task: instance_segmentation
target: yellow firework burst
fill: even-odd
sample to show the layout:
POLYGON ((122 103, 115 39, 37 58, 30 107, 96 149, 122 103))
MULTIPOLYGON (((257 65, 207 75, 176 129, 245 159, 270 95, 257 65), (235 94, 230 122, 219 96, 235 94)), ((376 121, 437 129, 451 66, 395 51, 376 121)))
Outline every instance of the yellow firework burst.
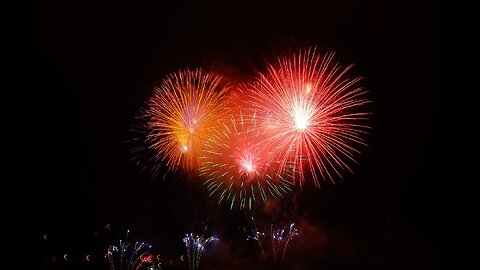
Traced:
POLYGON ((224 101, 229 87, 223 80, 222 76, 205 72, 201 69, 181 71, 167 75, 160 86, 155 88, 155 95, 149 101, 144 116, 147 120, 149 132, 147 139, 150 148, 154 149, 160 161, 165 162, 169 169, 175 170, 179 168, 186 169, 194 169, 198 164, 198 154, 207 135, 209 129, 218 124, 217 120, 224 112, 224 101))

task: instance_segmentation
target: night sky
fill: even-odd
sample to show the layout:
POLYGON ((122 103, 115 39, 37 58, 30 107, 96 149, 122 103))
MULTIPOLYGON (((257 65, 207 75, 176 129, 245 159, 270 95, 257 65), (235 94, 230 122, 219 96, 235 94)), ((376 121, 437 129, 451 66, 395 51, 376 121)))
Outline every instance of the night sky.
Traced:
POLYGON ((285 225, 294 221, 300 233, 288 249, 283 269, 442 269, 445 263, 446 213, 446 165, 441 83, 441 7, 437 1, 288 1, 37 1, 36 129, 36 256, 38 269, 109 269, 104 258, 107 246, 125 238, 125 231, 130 228, 132 240, 152 243, 159 253, 175 262, 185 252, 181 237, 190 232, 202 232, 205 228, 221 240, 208 247, 201 262, 200 269, 269 269, 260 257, 259 248, 246 240, 251 216, 267 231, 271 223, 285 225), (355 63, 353 73, 366 78, 359 83, 369 91, 372 130, 353 170, 335 183, 322 183, 321 190, 309 185, 280 200, 274 200, 265 207, 247 211, 231 211, 209 199, 202 185, 179 175, 168 174, 166 179, 153 179, 133 162, 129 144, 136 115, 166 74, 187 68, 201 68, 223 74, 236 83, 250 80, 278 56, 299 50, 314 45, 320 52, 337 51, 337 60, 344 64, 355 63), (83 259, 90 254, 90 263, 83 259))

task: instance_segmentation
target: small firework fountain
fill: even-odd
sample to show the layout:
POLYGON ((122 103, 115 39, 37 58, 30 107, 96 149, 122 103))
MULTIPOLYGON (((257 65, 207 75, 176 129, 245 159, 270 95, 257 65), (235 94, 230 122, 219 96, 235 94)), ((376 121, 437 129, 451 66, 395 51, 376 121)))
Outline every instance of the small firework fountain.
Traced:
POLYGON ((142 243, 136 242, 132 245, 128 239, 128 235, 129 231, 127 231, 127 236, 126 241, 119 240, 118 246, 114 245, 110 245, 107 250, 106 258, 108 259, 108 263, 111 270, 139 270, 146 266, 150 266, 149 270, 150 269, 161 269, 156 267, 155 259, 156 259, 150 251, 152 246, 143 242, 142 243))
POLYGON ((275 227, 272 223, 270 226, 270 230, 269 239, 265 237, 265 233, 259 231, 257 227, 253 218, 252 217, 253 228, 251 234, 247 238, 247 240, 253 240, 257 242, 262 254, 262 256, 266 263, 271 266, 272 269, 280 269, 284 262, 286 254, 287 249, 291 241, 298 235, 298 231, 296 228, 294 223, 281 227, 275 227), (270 240, 271 257, 269 257, 265 251, 268 247, 268 240, 270 240))
POLYGON ((212 236, 212 237, 205 238, 204 236, 196 236, 191 233, 186 235, 183 239, 183 241, 185 244, 187 252, 188 264, 190 270, 195 270, 199 268, 201 256, 205 249, 205 245, 211 242, 218 240, 218 238, 212 236))

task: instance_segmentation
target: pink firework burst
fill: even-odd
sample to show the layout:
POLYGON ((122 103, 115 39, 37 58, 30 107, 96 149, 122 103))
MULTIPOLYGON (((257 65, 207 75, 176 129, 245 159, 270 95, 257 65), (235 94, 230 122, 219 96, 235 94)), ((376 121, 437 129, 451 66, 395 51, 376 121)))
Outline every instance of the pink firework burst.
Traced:
POLYGON ((266 160, 269 155, 267 148, 263 147, 263 143, 268 136, 263 129, 258 127, 256 111, 238 108, 232 110, 226 118, 220 121, 218 127, 211 130, 209 138, 205 141, 203 152, 200 158, 200 169, 199 174, 204 180, 210 195, 218 197, 219 203, 223 201, 228 202, 231 210, 235 207, 239 209, 250 208, 257 202, 265 202, 269 197, 282 196, 291 191, 293 183, 291 167, 287 165, 282 174, 278 174, 278 162, 267 163, 266 160))
POLYGON ((370 101, 365 98, 366 91, 356 84, 363 78, 359 77, 350 78, 347 74, 352 66, 342 67, 333 61, 334 53, 328 53, 322 56, 313 49, 308 49, 292 56, 279 59, 277 65, 269 65, 267 75, 260 74, 256 82, 250 86, 249 92, 252 107, 262 115, 262 123, 271 135, 265 142, 265 146, 269 148, 272 154, 268 157, 268 162, 279 161, 281 170, 288 164, 294 164, 294 171, 299 171, 300 185, 305 181, 305 172, 310 172, 316 186, 320 186, 319 178, 334 180, 335 176, 342 177, 342 171, 347 170, 352 172, 349 162, 355 162, 354 155, 360 153, 357 146, 366 145, 363 137, 368 133, 369 126, 365 123, 369 114, 365 109, 365 105, 370 101))

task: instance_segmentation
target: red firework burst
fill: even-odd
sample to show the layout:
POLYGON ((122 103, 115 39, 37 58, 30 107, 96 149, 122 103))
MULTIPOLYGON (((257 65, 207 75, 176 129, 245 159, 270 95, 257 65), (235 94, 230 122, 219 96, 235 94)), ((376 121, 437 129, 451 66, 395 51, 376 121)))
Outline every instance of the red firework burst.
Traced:
POLYGON ((364 96, 366 92, 363 88, 356 86, 361 77, 348 78, 347 73, 353 65, 343 68, 333 61, 334 53, 318 54, 315 49, 308 49, 290 57, 281 58, 276 65, 269 65, 267 75, 260 74, 256 82, 250 87, 249 92, 252 107, 262 115, 262 123, 272 135, 265 141, 265 145, 270 149, 272 154, 267 162, 280 161, 280 171, 288 164, 293 163, 296 171, 300 172, 300 186, 304 181, 306 171, 310 172, 316 186, 320 186, 318 178, 334 180, 334 175, 341 177, 341 172, 345 170, 352 171, 348 163, 355 162, 354 155, 359 152, 358 145, 366 145, 363 137, 369 128, 365 123, 369 113, 365 111, 364 105, 369 102, 364 96))

